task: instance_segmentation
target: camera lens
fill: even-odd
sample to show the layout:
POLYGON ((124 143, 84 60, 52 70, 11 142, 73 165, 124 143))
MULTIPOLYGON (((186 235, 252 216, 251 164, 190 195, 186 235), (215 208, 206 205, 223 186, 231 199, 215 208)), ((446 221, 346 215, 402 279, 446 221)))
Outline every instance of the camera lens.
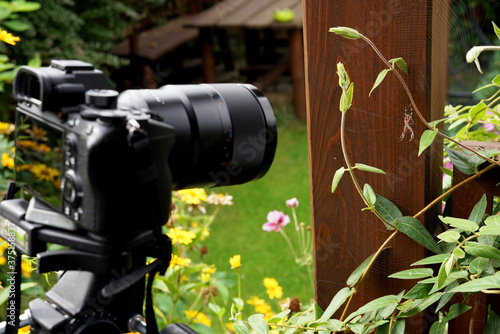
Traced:
POLYGON ((146 110, 174 128, 176 141, 169 158, 169 163, 175 188, 203 187, 220 186, 239 184, 258 179, 264 175, 270 167, 274 157, 277 141, 276 122, 271 105, 261 92, 252 85, 238 84, 204 84, 200 85, 168 85, 156 90, 129 90, 122 93, 118 100, 118 108, 146 110))

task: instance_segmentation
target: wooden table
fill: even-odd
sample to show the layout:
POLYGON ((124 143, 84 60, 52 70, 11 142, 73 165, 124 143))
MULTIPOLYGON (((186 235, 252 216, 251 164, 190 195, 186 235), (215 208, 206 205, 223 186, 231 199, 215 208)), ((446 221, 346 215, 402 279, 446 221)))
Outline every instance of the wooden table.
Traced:
MULTIPOLYGON (((302 15, 302 0, 279 0, 275 1, 265 0, 223 0, 212 7, 192 17, 185 23, 185 27, 194 27, 199 29, 202 48, 202 57, 204 81, 209 82, 216 82, 215 57, 214 51, 213 34, 216 29, 241 29, 246 32, 263 30, 284 31, 288 33, 289 60, 285 66, 278 66, 272 70, 275 76, 283 72, 284 67, 290 66, 294 93, 294 103, 296 115, 300 118, 305 119, 306 110, 305 93, 305 82, 302 15), (275 10, 288 8, 294 11, 295 15, 294 20, 287 22, 276 22, 273 15, 275 10)), ((247 50, 252 50, 252 42, 246 39, 247 50)))

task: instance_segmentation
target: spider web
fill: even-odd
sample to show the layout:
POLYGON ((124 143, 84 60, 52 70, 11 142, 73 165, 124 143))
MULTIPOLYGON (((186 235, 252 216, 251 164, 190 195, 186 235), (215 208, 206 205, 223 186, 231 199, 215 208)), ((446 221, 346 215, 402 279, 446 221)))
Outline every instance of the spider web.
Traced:
MULTIPOLYGON (((500 12, 500 4, 493 1, 457 0, 450 2, 449 20, 443 15, 442 19, 434 20, 434 30, 439 34, 447 34, 449 39, 447 104, 456 105, 477 103, 477 98, 470 92, 492 80, 487 74, 483 76, 478 72, 475 65, 466 63, 465 55, 470 48, 477 45, 485 45, 498 44, 498 40, 494 36, 491 21, 495 11, 500 12)), ((406 105, 395 105, 388 100, 382 103, 383 108, 399 110, 398 112, 386 113, 379 109, 367 110, 356 108, 355 113, 374 119, 384 118, 385 122, 373 122, 384 126, 374 127, 348 126, 346 130, 347 137, 361 135, 371 138, 380 138, 386 136, 393 136, 394 142, 398 142, 398 138, 403 132, 405 126, 404 119, 406 105)), ((396 190, 397 197, 409 200, 411 195, 405 187, 405 179, 412 177, 412 172, 416 167, 409 162, 402 159, 399 164, 382 168, 388 173, 384 177, 384 181, 378 188, 382 194, 396 190)), ((390 24, 396 26, 411 22, 415 29, 430 29, 427 25, 431 24, 427 18, 426 4, 409 0, 405 0, 402 7, 423 6, 410 12, 401 12, 391 15, 390 24)), ((412 33, 395 36, 386 32, 390 29, 381 29, 384 41, 401 45, 402 54, 394 55, 384 55, 388 59, 401 56, 406 60, 412 53, 421 52, 418 47, 423 41, 417 41, 412 33)), ((407 82, 410 87, 414 87, 412 93, 415 97, 426 92, 425 79, 428 68, 418 68, 416 75, 409 76, 407 82)), ((401 267, 406 260, 404 255, 397 260, 402 263, 395 263, 393 258, 382 258, 373 266, 372 271, 388 275, 393 268, 401 267)), ((365 259, 359 258, 359 254, 370 254, 373 250, 373 244, 360 242, 346 249, 349 253, 348 257, 360 263, 365 259)), ((492 54, 485 54, 480 58, 484 73, 494 69, 495 63, 492 54)), ((353 162, 372 153, 369 144, 364 148, 357 148, 353 155, 353 162)), ((370 235, 373 231, 373 225, 361 228, 359 240, 369 239, 370 235)), ((420 138, 416 135, 414 141, 408 141, 411 134, 407 132, 401 143, 418 147, 420 138)), ((433 171, 437 179, 442 178, 441 171, 433 171)), ((439 227, 440 223, 436 217, 434 225, 439 227)), ((414 123, 421 123, 413 114, 414 123)), ((416 212, 403 212, 404 215, 412 215, 416 212)), ((409 259, 412 249, 406 249, 409 259)), ((439 230, 430 233, 438 234, 439 230)))

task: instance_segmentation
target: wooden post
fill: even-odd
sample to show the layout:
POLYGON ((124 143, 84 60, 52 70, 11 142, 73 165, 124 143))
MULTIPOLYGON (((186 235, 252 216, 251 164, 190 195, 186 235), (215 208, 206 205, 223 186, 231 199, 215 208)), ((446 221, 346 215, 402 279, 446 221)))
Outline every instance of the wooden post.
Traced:
MULTIPOLYGON (((442 115, 446 93, 447 45, 447 32, 436 33, 432 28, 436 19, 447 20, 448 6, 447 1, 358 0, 348 1, 318 0, 303 0, 306 73, 307 114, 309 131, 311 199, 314 231, 316 300, 324 309, 338 290, 346 286, 346 280, 355 268, 378 249, 391 234, 369 211, 360 211, 364 206, 349 177, 345 175, 334 194, 330 190, 332 178, 336 170, 345 165, 340 144, 340 120, 339 101, 341 92, 335 72, 337 60, 343 61, 354 84, 354 103, 347 115, 347 150, 352 163, 362 163, 383 169, 387 175, 360 172, 356 174, 361 182, 370 184, 377 193, 393 201, 405 215, 414 215, 441 192, 441 175, 438 167, 442 162, 442 147, 440 141, 417 158, 419 139, 425 128, 413 113, 415 139, 408 142, 408 133, 402 141, 397 141, 403 130, 404 109, 411 103, 397 80, 390 72, 382 84, 369 96, 370 89, 384 65, 367 44, 360 40, 348 40, 328 32, 329 27, 346 26, 356 29, 372 40, 387 58, 403 57, 409 65, 409 74, 404 76, 418 107, 427 120, 438 119, 442 115)), ((386 278, 392 273, 409 268, 410 264, 429 255, 426 250, 400 232, 375 263, 357 290, 349 309, 349 313, 377 297, 409 290, 416 282, 386 278)), ((421 314, 406 320, 406 333, 426 333, 434 320, 433 315, 421 314)), ((427 218, 438 213, 436 209, 421 221, 429 227, 433 221, 427 218)))

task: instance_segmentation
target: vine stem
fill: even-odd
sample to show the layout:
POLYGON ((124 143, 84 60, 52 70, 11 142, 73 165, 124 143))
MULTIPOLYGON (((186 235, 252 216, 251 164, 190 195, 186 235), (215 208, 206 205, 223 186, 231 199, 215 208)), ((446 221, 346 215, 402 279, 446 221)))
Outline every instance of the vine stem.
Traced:
MULTIPOLYGON (((380 51, 376 46, 370 39, 365 36, 361 34, 363 40, 370 45, 375 52, 379 57, 385 64, 393 72, 401 83, 407 95, 414 110, 419 118, 425 126, 429 129, 435 131, 436 127, 430 125, 419 110, 406 82, 399 72, 395 69, 391 63, 384 57, 380 51)), ((482 154, 471 148, 466 146, 458 141, 450 137, 438 130, 438 134, 444 138, 467 150, 488 161, 492 163, 496 164, 500 166, 500 162, 485 156, 482 154)))
POLYGON ((424 208, 412 217, 417 218, 421 215, 427 211, 445 197, 453 192, 457 189, 469 182, 477 178, 483 174, 497 166, 496 164, 490 164, 490 165, 480 171, 476 173, 472 176, 468 178, 457 184, 439 196, 431 202, 424 208))
MULTIPOLYGON (((342 112, 341 125, 341 146, 345 162, 348 168, 349 173, 357 191, 367 207, 372 207, 373 205, 368 202, 354 173, 354 169, 351 164, 347 154, 347 151, 345 143, 345 116, 347 111, 342 112)), ((383 222, 393 227, 395 227, 391 223, 387 222, 380 214, 377 210, 373 209, 371 211, 383 222)))
MULTIPOLYGON (((355 285, 354 290, 360 284, 366 275, 373 264, 380 254, 386 247, 393 238, 397 235, 398 231, 399 230, 395 230, 384 242, 379 248, 367 266, 362 275, 359 279, 357 284, 355 285)), ((354 294, 355 293, 351 294, 348 300, 341 316, 339 320, 343 321, 344 317, 345 317, 347 310, 354 295, 354 294)))

